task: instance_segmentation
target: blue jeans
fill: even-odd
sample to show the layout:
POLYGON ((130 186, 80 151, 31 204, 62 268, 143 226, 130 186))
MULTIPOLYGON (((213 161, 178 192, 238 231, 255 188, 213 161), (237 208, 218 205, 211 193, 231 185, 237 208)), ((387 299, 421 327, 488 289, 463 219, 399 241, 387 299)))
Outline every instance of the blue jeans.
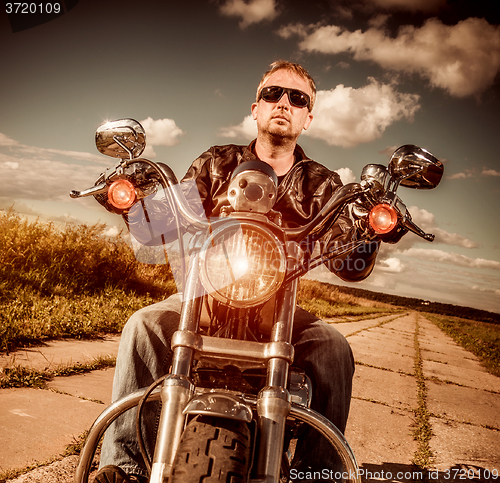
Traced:
MULTIPOLYGON (((295 316, 292 342, 295 349, 294 366, 303 369, 311 379, 314 389, 311 407, 329 419, 340 430, 344 432, 349 412, 354 364, 352 352, 347 340, 332 326, 298 307, 295 316)), ((178 327, 181 305, 179 296, 175 294, 166 300, 142 309, 132 315, 123 330, 117 358, 113 389, 113 401, 149 385, 168 371, 171 363, 172 352, 169 341, 178 327)), ((135 408, 120 416, 105 433, 101 454, 100 466, 117 465, 129 474, 143 476, 147 474, 137 442, 135 430, 135 408)), ((339 471, 342 467, 338 457, 325 439, 313 430, 306 428, 297 445, 296 454, 292 467, 300 471, 311 469, 318 471, 325 469, 339 471)), ((158 402, 147 403, 143 428, 146 446, 150 455, 154 452, 151 436, 154 432, 158 416, 158 402)))

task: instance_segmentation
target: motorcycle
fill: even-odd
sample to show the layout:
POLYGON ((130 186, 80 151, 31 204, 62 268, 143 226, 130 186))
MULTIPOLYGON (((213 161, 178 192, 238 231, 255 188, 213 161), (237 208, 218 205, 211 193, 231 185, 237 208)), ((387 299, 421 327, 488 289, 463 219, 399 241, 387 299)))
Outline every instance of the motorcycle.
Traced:
POLYGON ((291 456, 290 443, 300 426, 308 425, 323 435, 342 460, 344 480, 361 481, 355 456, 343 434, 325 417, 311 409, 312 384, 306 374, 293 367, 294 351, 291 340, 299 277, 328 260, 339 258, 374 238, 391 242, 395 234, 410 231, 429 241, 435 239, 415 224, 397 192, 399 186, 417 189, 432 189, 438 185, 443 174, 443 164, 429 152, 414 145, 403 145, 395 151, 388 165, 370 164, 363 168, 360 183, 350 183, 338 189, 312 221, 303 227, 283 228, 280 214, 272 209, 276 199, 277 177, 268 164, 255 161, 241 163, 232 175, 228 191, 229 204, 219 218, 209 220, 196 210, 170 167, 140 157, 146 145, 144 128, 132 118, 104 123, 96 132, 97 150, 119 160, 104 172, 92 188, 69 193, 72 198, 91 196, 102 202, 106 201, 116 213, 125 214, 135 206, 140 206, 147 223, 149 200, 161 198, 166 203, 165 216, 173 217, 172 230, 179 241, 179 283, 182 287, 182 305, 179 326, 172 339, 173 360, 170 372, 151 385, 113 403, 99 416, 88 433, 75 476, 75 483, 87 483, 98 443, 109 425, 124 412, 137 407, 137 437, 152 483, 202 482, 212 463, 205 451, 209 440, 216 457, 217 475, 211 481, 266 483, 289 481, 291 456), (355 207, 359 216, 367 220, 363 237, 312 258, 303 248, 303 240, 318 239, 330 229, 348 204, 355 207), (146 401, 161 401, 161 412, 152 459, 147 455, 141 429, 142 410, 146 401), (192 239, 187 249, 182 241, 187 233, 192 239), (234 443, 223 444, 227 438, 234 443))

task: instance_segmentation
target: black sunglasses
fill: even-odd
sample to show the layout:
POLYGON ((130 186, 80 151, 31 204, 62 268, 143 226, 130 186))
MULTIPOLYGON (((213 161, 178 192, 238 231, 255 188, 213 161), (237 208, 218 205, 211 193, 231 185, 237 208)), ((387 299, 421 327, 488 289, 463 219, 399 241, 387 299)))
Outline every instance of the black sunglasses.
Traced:
POLYGON ((259 92, 258 100, 263 99, 267 102, 278 102, 282 97, 286 93, 288 97, 290 104, 296 107, 302 108, 307 107, 310 111, 310 97, 305 93, 299 90, 295 89, 287 88, 279 86, 271 86, 265 87, 259 92))

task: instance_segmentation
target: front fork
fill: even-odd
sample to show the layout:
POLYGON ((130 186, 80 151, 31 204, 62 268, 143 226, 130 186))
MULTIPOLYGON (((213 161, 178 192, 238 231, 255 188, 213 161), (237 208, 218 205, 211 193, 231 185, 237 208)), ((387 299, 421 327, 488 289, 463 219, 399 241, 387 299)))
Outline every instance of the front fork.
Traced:
MULTIPOLYGON (((257 401, 257 412, 258 440, 256 456, 256 483, 279 483, 284 439, 286 420, 291 408, 290 396, 286 388, 289 365, 292 359, 293 349, 291 345, 292 330, 298 280, 296 279, 278 292, 278 309, 271 336, 271 342, 273 354, 264 358, 267 362, 267 374, 266 387, 260 391, 257 401)), ((150 483, 163 483, 172 473, 175 456, 183 431, 185 420, 184 408, 194 395, 194 388, 189 381, 191 367, 195 350, 187 344, 174 346, 171 374, 165 379, 161 392, 162 407, 150 479, 150 483)), ((194 256, 192 260, 185 292, 187 302, 183 304, 178 334, 186 331, 196 335, 201 309, 202 297, 199 297, 198 257, 194 256)), ((295 264, 293 256, 289 263, 295 264)))
MULTIPOLYGON (((183 412, 188 402, 194 395, 194 387, 189 380, 194 351, 190 348, 180 346, 173 349, 172 367, 171 374, 164 380, 161 392, 161 399, 162 405, 154 454, 151 468, 150 483, 163 483, 172 473, 175 456, 184 429, 185 417, 183 412)), ((199 283, 198 270, 198 256, 194 256, 191 260, 189 274, 183 296, 187 302, 182 306, 179 330, 188 330, 197 331, 198 323, 201 312, 201 304, 202 298, 198 296, 199 283)))
POLYGON ((191 383, 186 379, 175 375, 171 375, 164 380, 161 392, 161 396, 162 407, 158 430, 158 434, 151 469, 150 483, 162 483, 172 472, 176 450, 180 441, 184 427, 184 421, 185 417, 183 411, 187 404, 194 394, 194 389, 191 383))
MULTIPOLYGON (((286 421, 291 409, 290 395, 287 389, 287 380, 290 362, 287 358, 276 357, 268 359, 268 363, 266 387, 259 392, 257 403, 258 425, 258 435, 256 477, 255 483, 278 483, 280 479, 280 472, 284 442, 286 421)), ((295 279, 278 292, 276 320, 271 335, 271 341, 277 343, 288 344, 291 348, 293 321, 295 310, 298 279, 295 279)), ((297 261, 296 245, 288 246, 288 268, 293 270, 297 261)))
POLYGON ((258 444, 256 478, 255 483, 276 483, 279 481, 284 441, 285 423, 291 407, 290 398, 287 390, 283 388, 265 387, 259 394, 257 402, 258 424, 258 444))

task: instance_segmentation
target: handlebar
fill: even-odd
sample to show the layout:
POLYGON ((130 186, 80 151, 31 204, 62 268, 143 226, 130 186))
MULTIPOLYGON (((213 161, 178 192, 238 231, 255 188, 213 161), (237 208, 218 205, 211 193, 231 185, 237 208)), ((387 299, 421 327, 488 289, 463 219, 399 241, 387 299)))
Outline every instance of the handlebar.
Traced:
POLYGON ((406 218, 403 221, 403 226, 413 233, 428 241, 432 242, 435 238, 435 234, 426 233, 417 225, 410 219, 406 218))
POLYGON ((316 235, 318 238, 328 230, 337 219, 345 205, 365 192, 366 188, 357 183, 350 183, 339 188, 323 207, 313 220, 303 227, 285 229, 284 231, 291 240, 298 241, 302 240, 310 235, 316 235))
MULTIPOLYGON (((135 163, 142 163, 148 165, 158 176, 172 209, 180 215, 189 227, 199 230, 208 230, 213 224, 207 219, 196 214, 189 205, 180 187, 177 177, 170 167, 166 164, 153 162, 144 158, 135 158, 133 159, 120 161, 114 169, 107 170, 104 181, 91 188, 80 191, 74 190, 70 191, 70 197, 77 198, 101 194, 108 190, 107 180, 123 173, 123 169, 135 163)), ((338 189, 313 220, 304 226, 296 228, 282 228, 288 240, 299 241, 310 235, 319 236, 328 230, 338 217, 343 208, 348 203, 367 190, 361 184, 351 183, 338 189)))
POLYGON ((73 190, 69 193, 71 198, 77 198, 101 194, 107 192, 108 188, 107 184, 104 182, 101 183, 91 188, 81 191, 73 190))
POLYGON ((181 189, 176 175, 168 165, 161 163, 155 163, 146 159, 140 158, 127 161, 127 165, 137 162, 141 162, 147 164, 155 170, 160 177, 167 196, 171 195, 173 197, 169 200, 173 210, 178 209, 180 213, 189 226, 190 225, 197 229, 206 230, 211 226, 209 221, 205 218, 198 215, 191 209, 181 189))
MULTIPOLYGON (((213 223, 193 211, 186 199, 176 176, 170 167, 166 164, 153 162, 144 158, 122 160, 113 168, 107 170, 104 174, 104 181, 91 188, 81 191, 73 190, 69 193, 71 198, 78 198, 106 193, 109 187, 108 181, 122 174, 124 169, 136 163, 147 164, 158 177, 173 212, 177 215, 176 220, 180 215, 190 229, 206 231, 213 228, 213 223)), ((318 239, 327 232, 338 218, 346 204, 363 195, 371 193, 375 186, 370 182, 365 180, 360 183, 352 183, 345 185, 338 189, 323 207, 314 219, 305 226, 294 228, 282 228, 288 240, 298 242, 311 235, 318 239)), ((434 241, 435 235, 426 233, 412 221, 406 207, 395 193, 387 201, 400 212, 400 224, 409 231, 428 241, 434 241)))
MULTIPOLYGON (((435 239, 435 235, 429 233, 425 233, 417 224, 413 222, 412 218, 405 205, 399 197, 394 191, 389 191, 384 194, 381 201, 389 203, 398 213, 399 211, 400 224, 409 231, 426 240, 431 242, 435 239)), ((370 181, 366 183, 370 185, 370 181)))

